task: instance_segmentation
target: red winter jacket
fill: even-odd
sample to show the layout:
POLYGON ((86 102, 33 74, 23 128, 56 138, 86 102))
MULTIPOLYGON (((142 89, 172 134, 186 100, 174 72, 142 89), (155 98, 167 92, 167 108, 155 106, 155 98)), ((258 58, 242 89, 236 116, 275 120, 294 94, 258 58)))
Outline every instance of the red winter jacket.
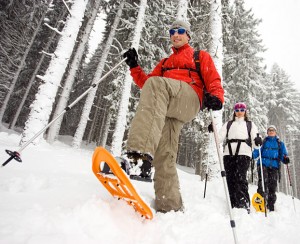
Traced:
MULTIPOLYGON (((185 44, 185 45, 177 49, 172 46, 173 54, 164 62, 163 58, 150 74, 146 75, 140 66, 131 69, 131 75, 135 83, 141 88, 149 77, 156 76, 160 76, 174 79, 183 81, 189 83, 196 92, 199 98, 201 104, 202 104, 203 90, 203 85, 201 81, 197 72, 187 70, 190 68, 195 70, 196 68, 194 60, 194 50, 189 44, 185 44), (172 68, 164 72, 162 70, 162 64, 164 68, 172 68)), ((201 73, 205 83, 207 90, 210 94, 215 96, 219 98, 223 104, 224 101, 224 91, 221 84, 221 79, 216 69, 210 54, 204 51, 200 51, 200 63, 201 73)))

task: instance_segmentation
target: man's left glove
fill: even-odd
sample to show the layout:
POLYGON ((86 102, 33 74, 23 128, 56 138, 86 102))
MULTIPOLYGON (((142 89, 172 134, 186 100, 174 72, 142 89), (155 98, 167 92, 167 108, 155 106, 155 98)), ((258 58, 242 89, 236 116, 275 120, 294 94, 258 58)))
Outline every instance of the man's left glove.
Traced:
POLYGON ((214 132, 212 123, 211 122, 208 126, 208 131, 209 133, 213 133, 214 132))
POLYGON ((126 64, 131 68, 134 68, 138 66, 138 62, 137 64, 138 59, 138 55, 135 49, 136 48, 130 48, 129 50, 128 48, 128 52, 127 50, 123 55, 124 58, 128 58, 125 60, 126 64))
POLYGON ((262 138, 258 135, 255 139, 254 137, 254 142, 256 146, 260 146, 264 143, 263 142, 262 138))
POLYGON ((289 164, 290 162, 290 160, 288 156, 285 156, 283 160, 284 165, 285 164, 289 164))
POLYGON ((208 110, 212 109, 213 110, 221 110, 223 105, 222 104, 222 103, 219 98, 208 93, 205 93, 204 106, 207 107, 208 110))

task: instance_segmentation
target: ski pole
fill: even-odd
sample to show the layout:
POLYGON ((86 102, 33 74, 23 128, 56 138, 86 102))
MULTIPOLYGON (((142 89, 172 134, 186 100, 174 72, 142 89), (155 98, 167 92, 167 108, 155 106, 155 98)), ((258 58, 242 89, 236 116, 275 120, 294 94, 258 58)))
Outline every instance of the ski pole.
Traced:
POLYGON ((206 172, 205 177, 205 183, 204 192, 204 196, 203 196, 205 199, 206 193, 207 181, 208 175, 206 172))
POLYGON ((236 244, 238 243, 237 237, 235 229, 235 221, 234 221, 232 212, 231 207, 231 203, 230 201, 228 189, 226 177, 226 173, 224 169, 223 160, 222 154, 220 150, 219 138, 218 137, 216 128, 213 115, 212 109, 209 110, 210 113, 213 129, 214 136, 219 160, 221 170, 221 174, 225 191, 226 201, 227 201, 230 218, 230 224, 233 232, 234 240, 236 244))
MULTIPOLYGON (((208 178, 208 168, 210 156, 209 151, 208 154, 208 162, 206 166, 205 182, 204 193, 204 199, 206 195, 207 182, 208 178)), ((212 142, 211 137, 211 133, 209 133, 209 138, 210 142, 209 145, 211 145, 211 140, 212 142)))
POLYGON ((252 157, 251 162, 251 179, 252 185, 254 180, 253 178, 255 177, 253 177, 254 165, 254 160, 252 157))
POLYGON ((290 186, 292 190, 292 196, 293 204, 295 212, 296 212, 296 210, 294 198, 294 192, 291 180, 289 168, 287 163, 286 165, 287 173, 288 173, 288 177, 290 184, 290 186))
MULTIPOLYGON (((259 151, 259 156, 260 164, 261 176, 262 184, 263 192, 263 196, 262 196, 264 200, 265 204, 264 203, 265 207, 264 205, 265 209, 265 217, 267 217, 267 211, 266 206, 267 204, 265 194, 265 185, 263 173, 262 159, 261 154, 261 146, 260 144, 259 151)), ((257 137, 259 137, 259 133, 257 133, 257 137)))
POLYGON ((108 72, 103 76, 98 81, 94 83, 83 93, 69 105, 58 115, 51 121, 42 129, 37 133, 29 140, 17 151, 4 150, 11 156, 2 164, 1 168, 2 167, 3 167, 7 164, 13 159, 14 159, 19 162, 22 162, 20 155, 21 151, 22 151, 40 135, 48 128, 59 118, 64 114, 67 112, 95 87, 111 73, 124 62, 127 58, 124 58, 115 66, 108 72))

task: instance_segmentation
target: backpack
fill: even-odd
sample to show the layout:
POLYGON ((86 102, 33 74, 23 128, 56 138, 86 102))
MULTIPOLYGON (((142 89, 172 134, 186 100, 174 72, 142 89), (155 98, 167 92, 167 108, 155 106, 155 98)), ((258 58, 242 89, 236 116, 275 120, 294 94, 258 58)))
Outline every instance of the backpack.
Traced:
MULTIPOLYGON (((206 88, 203 77, 201 72, 200 63, 200 58, 199 60, 201 50, 197 50, 199 51, 194 51, 194 60, 196 67, 196 69, 187 68, 183 68, 181 69, 186 69, 190 71, 188 72, 197 72, 201 81, 203 85, 203 94, 202 98, 201 110, 203 110, 207 107, 204 106, 206 99, 207 93, 209 93, 206 88)), ((162 67, 162 75, 165 71, 169 70, 174 69, 176 68, 166 68, 165 69, 164 64, 168 58, 166 58, 163 60, 162 67)))
POLYGON ((238 144, 236 149, 235 156, 237 156, 240 148, 241 143, 244 142, 249 146, 252 148, 252 141, 251 136, 252 122, 250 121, 246 121, 247 130, 248 134, 248 138, 246 140, 238 139, 234 139, 228 140, 228 136, 229 130, 233 122, 233 120, 229 120, 231 121, 228 121, 227 126, 226 141, 225 139, 224 149, 227 144, 228 144, 228 148, 229 150, 230 156, 233 156, 232 152, 231 143, 232 142, 237 142, 238 144))

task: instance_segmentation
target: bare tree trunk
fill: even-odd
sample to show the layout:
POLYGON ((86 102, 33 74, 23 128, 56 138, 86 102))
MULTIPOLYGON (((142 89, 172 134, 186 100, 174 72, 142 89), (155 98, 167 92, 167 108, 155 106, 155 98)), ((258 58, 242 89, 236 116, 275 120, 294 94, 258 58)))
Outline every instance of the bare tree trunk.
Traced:
POLYGON ((105 113, 104 111, 101 123, 100 128, 98 131, 97 140, 96 138, 97 142, 97 145, 100 145, 104 147, 106 146, 101 144, 102 137, 104 134, 104 129, 107 122, 107 117, 109 116, 107 110, 109 110, 109 108, 107 105, 105 108, 105 113))
MULTIPOLYGON (((89 119, 89 115, 93 104, 94 98, 98 87, 98 83, 97 86, 88 94, 83 110, 80 121, 73 139, 72 146, 76 148, 79 148, 83 138, 84 133, 86 128, 87 122, 89 119)), ((115 35, 115 32, 119 23, 120 19, 123 9, 125 1, 123 0, 120 4, 119 8, 110 33, 104 49, 94 77, 92 83, 95 83, 101 78, 102 74, 109 51, 115 35)))
POLYGON ((291 149, 291 153, 292 165, 293 178, 293 182, 292 186, 294 190, 294 197, 297 198, 298 196, 297 185, 296 170, 296 162, 294 156, 294 148, 293 146, 294 144, 292 139, 291 149))
MULTIPOLYGON (((95 111, 93 115, 92 124, 90 128, 88 136, 86 142, 87 140, 87 144, 89 144, 93 139, 92 137, 95 132, 94 132, 96 124, 96 122, 98 119, 98 115, 101 111, 99 110, 104 110, 106 113, 106 108, 105 109, 102 107, 106 107, 105 106, 100 107, 102 100, 99 96, 98 98, 95 111)), ((100 131, 103 124, 104 118, 102 121, 102 126, 101 124, 100 131)))
POLYGON ((187 0, 179 0, 178 6, 177 9, 177 19, 182 19, 186 21, 187 20, 187 16, 188 2, 187 0))
MULTIPOLYGON (((43 62, 46 55, 47 54, 43 53, 35 69, 27 86, 25 93, 22 98, 21 102, 19 105, 17 110, 15 114, 12 122, 9 127, 10 129, 14 129, 16 123, 23 107, 31 88, 35 80, 37 74, 43 62)), ((45 52, 47 52, 52 42, 52 41, 57 33, 53 31, 48 42, 45 48, 45 52)), ((66 10, 61 16, 59 19, 60 20, 61 18, 61 17, 65 16, 66 12, 66 10)), ((59 21, 58 20, 56 25, 60 26, 60 21, 59 21)))
MULTIPOLYGON (((70 95, 76 74, 77 71, 84 54, 85 48, 87 44, 99 9, 101 0, 98 0, 95 5, 91 16, 88 22, 84 33, 80 43, 77 49, 72 62, 70 66, 67 77, 65 81, 64 87, 57 105, 53 117, 55 118, 64 110, 67 105, 70 95)), ((47 136, 47 142, 52 143, 57 139, 63 118, 62 116, 49 128, 47 136)))
MULTIPOLYGON (((67 20, 55 52, 55 56, 53 56, 49 66, 44 76, 39 78, 44 79, 44 83, 40 86, 34 102, 31 106, 31 111, 27 120, 25 126, 20 143, 21 145, 29 140, 40 131, 47 126, 55 99, 57 91, 71 55, 75 44, 80 25, 82 21, 87 3, 87 0, 78 0, 74 2, 71 11, 72 13, 67 20)), ((42 134, 37 139, 42 136, 42 134)))
MULTIPOLYGON (((106 118, 105 122, 106 121, 104 129, 103 127, 103 131, 104 131, 102 136, 101 138, 101 142, 98 144, 101 145, 103 147, 105 147, 107 143, 108 133, 109 133, 110 123, 112 115, 112 113, 110 112, 108 112, 106 118)), ((110 108, 107 109, 110 111, 110 108)))
MULTIPOLYGON (((220 76, 222 76, 223 51, 222 34, 222 27, 221 4, 221 0, 212 0, 210 7, 210 27, 211 41, 209 47, 209 51, 215 64, 217 70, 220 76)), ((218 165, 218 156, 216 148, 214 143, 209 143, 209 145, 206 149, 207 153, 208 151, 212 155, 210 167, 214 167, 218 165)), ((215 111, 214 114, 217 130, 218 132, 222 126, 222 111, 215 111)), ((217 170, 213 170, 209 172, 218 172, 217 170)))
POLYGON ((1 125, 2 121, 7 105, 12 94, 19 76, 25 65, 26 64, 25 61, 32 46, 36 36, 38 33, 40 29, 40 27, 44 20, 47 11, 44 11, 43 15, 42 15, 36 28, 33 34, 29 44, 26 49, 23 56, 19 66, 15 74, 12 82, 9 88, 0 110, 0 123, 1 125))
MULTIPOLYGON (((123 138, 126 126, 126 116, 128 111, 128 107, 131 89, 132 79, 129 69, 126 73, 124 85, 117 117, 116 125, 114 135, 113 133, 113 138, 111 150, 112 154, 116 156, 121 156, 123 138)), ((140 2, 140 6, 138 16, 137 18, 135 31, 132 43, 132 45, 137 51, 139 45, 141 33, 144 23, 145 11, 147 4, 147 0, 141 0, 140 2)))

